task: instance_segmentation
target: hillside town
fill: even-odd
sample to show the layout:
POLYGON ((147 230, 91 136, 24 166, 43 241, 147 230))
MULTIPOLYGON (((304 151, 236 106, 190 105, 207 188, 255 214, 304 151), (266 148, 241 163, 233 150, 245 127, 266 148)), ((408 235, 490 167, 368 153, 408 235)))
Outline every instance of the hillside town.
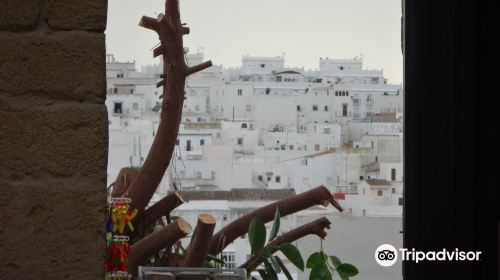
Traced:
MULTIPOLYGON (((189 77, 186 84, 184 108, 174 156, 165 175, 152 200, 151 204, 173 191, 178 191, 186 202, 175 210, 175 214, 195 225, 198 213, 208 213, 216 217, 218 229, 254 209, 283 198, 322 185, 329 189, 345 210, 341 214, 332 207, 316 207, 283 218, 280 232, 285 232, 317 216, 333 216, 333 227, 324 246, 356 264, 363 271, 357 279, 401 279, 401 267, 379 272, 372 255, 362 256, 355 251, 367 246, 370 253, 389 236, 395 236, 395 244, 402 243, 400 234, 403 196, 403 85, 392 84, 384 77, 383 70, 364 69, 362 56, 346 59, 319 58, 318 69, 313 70, 286 66, 284 56, 258 57, 244 55, 240 67, 226 68, 221 65, 215 65, 189 77), (369 238, 352 238, 363 232, 371 234, 369 238)), ((159 121, 162 93, 157 84, 163 71, 162 60, 158 64, 142 66, 139 71, 134 62, 117 61, 113 54, 107 54, 107 99, 109 134, 108 185, 112 184, 122 167, 141 167, 154 138, 159 121)), ((235 268, 236 264, 246 262, 251 250, 244 234, 222 252, 226 268, 235 268)), ((195 65, 203 62, 203 52, 190 53, 186 50, 185 58, 188 65, 195 65)), ((311 238, 296 245, 305 251, 319 248, 320 242, 311 238)), ((306 274, 289 267, 296 279, 306 279, 306 274)))

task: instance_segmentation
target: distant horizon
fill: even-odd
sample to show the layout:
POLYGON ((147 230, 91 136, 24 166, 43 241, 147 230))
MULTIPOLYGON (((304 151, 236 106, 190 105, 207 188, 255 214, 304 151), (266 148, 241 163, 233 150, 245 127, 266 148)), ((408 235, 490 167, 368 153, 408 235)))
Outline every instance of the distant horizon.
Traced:
MULTIPOLYGON (((312 0, 305 5, 303 1, 293 0, 274 0, 270 1, 256 0, 251 2, 240 0, 180 0, 181 18, 191 29, 191 33, 184 37, 184 45, 190 49, 190 54, 203 50, 204 59, 227 68, 241 67, 241 60, 245 55, 271 57, 284 55, 286 67, 296 67, 308 70, 318 70, 320 58, 343 59, 350 59, 363 54, 363 70, 383 70, 384 76, 390 84, 403 84, 401 42, 401 0, 312 0)), ((117 61, 135 61, 137 70, 144 66, 158 64, 160 59, 152 57, 152 48, 159 42, 158 37, 154 32, 138 26, 138 22, 143 15, 154 17, 163 12, 165 0, 149 0, 141 3, 131 0, 109 0, 108 27, 106 31, 106 43, 107 53, 114 55, 117 61)))

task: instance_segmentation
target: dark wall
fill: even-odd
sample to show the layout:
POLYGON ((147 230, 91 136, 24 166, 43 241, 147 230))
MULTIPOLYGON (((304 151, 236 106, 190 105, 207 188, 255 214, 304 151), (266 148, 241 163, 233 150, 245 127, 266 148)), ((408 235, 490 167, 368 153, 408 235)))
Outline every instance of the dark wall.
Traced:
POLYGON ((0 274, 0 279, 103 279, 102 261, 104 244, 105 196, 108 133, 106 108, 104 104, 106 91, 105 66, 105 44, 104 31, 106 26, 107 0, 1 0, 0 5, 0 274))
POLYGON ((404 0, 404 68, 405 82, 405 164, 404 247, 423 251, 449 249, 482 251, 483 256, 480 262, 413 263, 406 261, 403 272, 406 280, 419 279, 498 279, 498 223, 499 219, 498 182, 494 179, 497 167, 498 137, 494 136, 499 125, 494 116, 499 111, 496 84, 498 84, 498 54, 493 53, 493 41, 498 39, 498 24, 488 22, 496 18, 494 11, 486 2, 467 0, 404 0))

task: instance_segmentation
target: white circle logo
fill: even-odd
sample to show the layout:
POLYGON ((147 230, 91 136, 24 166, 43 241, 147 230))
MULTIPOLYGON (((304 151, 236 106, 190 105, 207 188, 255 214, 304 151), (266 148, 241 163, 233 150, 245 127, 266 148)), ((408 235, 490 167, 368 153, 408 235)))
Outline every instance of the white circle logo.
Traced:
POLYGON ((375 254, 375 259, 378 264, 382 266, 387 267, 391 266, 395 264, 397 260, 397 251, 395 247, 389 244, 382 244, 376 249, 375 254))

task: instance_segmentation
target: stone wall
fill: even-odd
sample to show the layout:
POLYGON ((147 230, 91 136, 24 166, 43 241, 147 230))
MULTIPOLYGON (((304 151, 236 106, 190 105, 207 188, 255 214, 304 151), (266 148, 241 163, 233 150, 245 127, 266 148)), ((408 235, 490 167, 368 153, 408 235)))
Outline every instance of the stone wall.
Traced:
POLYGON ((2 279, 102 279, 104 272, 102 267, 105 232, 105 196, 108 132, 106 108, 104 104, 106 91, 105 66, 105 42, 104 31, 106 26, 107 0, 0 0, 0 274, 2 279))

